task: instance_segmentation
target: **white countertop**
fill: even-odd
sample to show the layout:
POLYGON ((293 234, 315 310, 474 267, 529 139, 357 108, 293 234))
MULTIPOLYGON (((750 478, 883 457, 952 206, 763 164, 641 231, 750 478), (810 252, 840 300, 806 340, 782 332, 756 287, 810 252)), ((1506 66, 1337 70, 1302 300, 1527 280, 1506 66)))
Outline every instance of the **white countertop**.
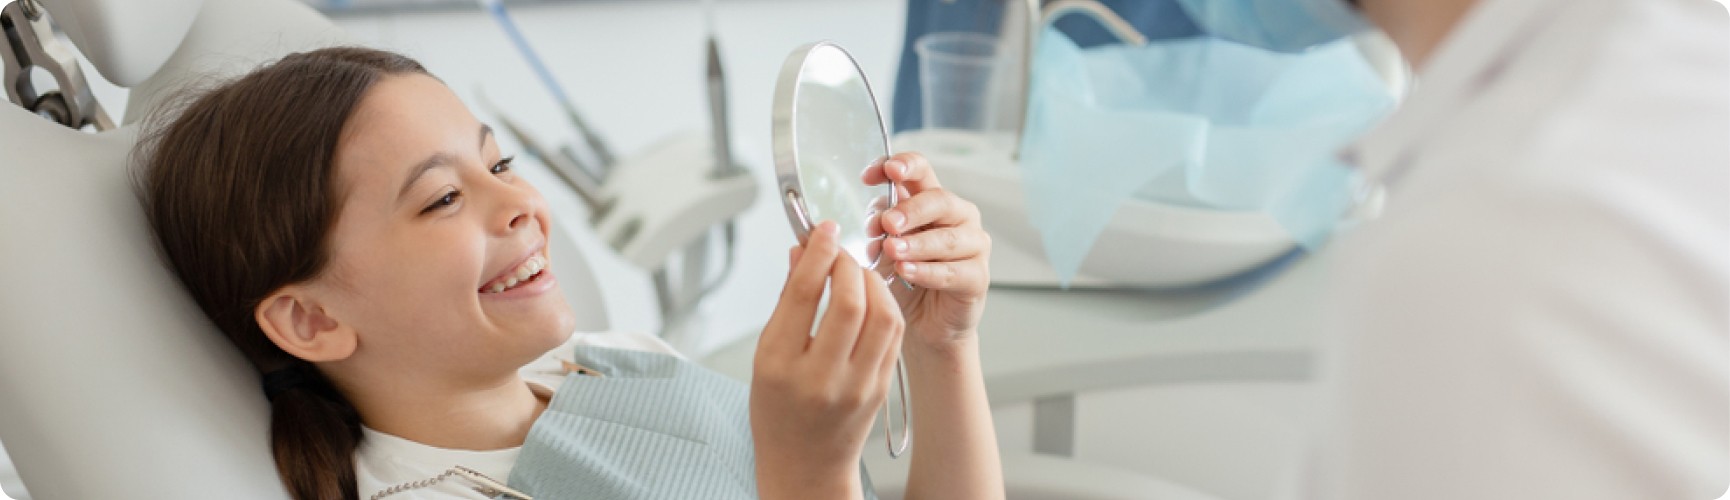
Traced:
MULTIPOLYGON (((1036 397, 1081 391, 1174 382, 1261 380, 1306 380, 1312 375, 1314 346, 1321 333, 1320 291, 1325 287, 1327 258, 1299 258, 1263 277, 1265 281, 1184 291, 1084 291, 993 287, 980 328, 981 351, 988 390, 994 406, 1024 402, 1036 397)), ((748 380, 755 337, 737 341, 703 360, 704 364, 742 380, 748 380)))

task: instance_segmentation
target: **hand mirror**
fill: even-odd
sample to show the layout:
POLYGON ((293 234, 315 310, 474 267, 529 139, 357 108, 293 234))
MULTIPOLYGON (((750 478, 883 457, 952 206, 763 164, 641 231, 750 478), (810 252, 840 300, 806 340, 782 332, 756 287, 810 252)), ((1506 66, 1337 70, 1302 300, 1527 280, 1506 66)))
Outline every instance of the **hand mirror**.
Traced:
MULTIPOLYGON (((799 47, 788 56, 779 75, 772 110, 772 142, 780 195, 793 230, 803 245, 818 222, 830 219, 838 225, 840 246, 864 268, 876 271, 887 280, 895 280, 892 267, 881 253, 883 237, 877 217, 897 203, 895 186, 890 182, 869 186, 862 181, 865 170, 890 158, 887 130, 867 79, 852 56, 833 42, 818 42, 799 47)), ((898 457, 908 446, 905 370, 898 362, 897 374, 901 395, 903 431, 898 448, 887 400, 884 410, 891 457, 898 457)))
MULTIPOLYGON (((866 169, 889 159, 887 132, 867 80, 851 56, 840 47, 827 41, 801 46, 788 57, 781 71, 774 98, 772 139, 781 197, 798 240, 803 244, 817 223, 827 219, 839 225, 841 247, 866 269, 877 269, 883 261, 881 247, 883 236, 875 223, 878 214, 896 204, 893 184, 865 185, 861 176, 866 169)), ((887 277, 893 272, 885 264, 878 272, 887 277)))

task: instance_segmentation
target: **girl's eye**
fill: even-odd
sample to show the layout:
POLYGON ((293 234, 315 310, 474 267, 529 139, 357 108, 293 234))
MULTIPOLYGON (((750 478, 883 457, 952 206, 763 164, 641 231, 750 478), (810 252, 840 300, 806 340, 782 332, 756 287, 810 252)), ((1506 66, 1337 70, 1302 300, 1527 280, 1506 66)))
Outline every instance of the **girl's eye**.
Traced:
POLYGON ((495 164, 489 169, 492 174, 499 174, 507 172, 511 170, 511 164, 514 159, 514 155, 510 157, 505 157, 495 164))
POLYGON ((460 191, 456 190, 452 190, 441 197, 426 208, 422 210, 422 214, 428 213, 437 209, 454 204, 460 196, 460 191))

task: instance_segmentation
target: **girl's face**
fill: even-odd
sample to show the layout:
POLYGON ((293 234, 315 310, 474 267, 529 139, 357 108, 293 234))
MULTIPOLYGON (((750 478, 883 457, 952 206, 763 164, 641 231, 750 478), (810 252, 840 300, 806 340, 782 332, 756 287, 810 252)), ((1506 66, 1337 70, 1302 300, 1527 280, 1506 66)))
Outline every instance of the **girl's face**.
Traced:
POLYGON ((566 340, 575 320, 550 270, 547 249, 551 221, 545 201, 537 191, 511 169, 490 132, 443 83, 427 75, 388 75, 373 85, 346 123, 334 160, 339 211, 329 238, 330 261, 313 285, 329 300, 320 301, 332 318, 354 332, 354 353, 342 362, 349 371, 373 372, 388 379, 406 376, 432 377, 455 385, 497 379, 566 340))

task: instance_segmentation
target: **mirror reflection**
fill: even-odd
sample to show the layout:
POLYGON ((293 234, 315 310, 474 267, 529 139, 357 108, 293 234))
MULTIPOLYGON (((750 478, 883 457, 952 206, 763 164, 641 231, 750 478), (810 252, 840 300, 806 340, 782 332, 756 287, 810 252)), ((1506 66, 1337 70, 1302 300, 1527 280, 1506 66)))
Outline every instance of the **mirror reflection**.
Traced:
POLYGON ((892 186, 888 183, 866 185, 861 176, 866 169, 885 160, 889 153, 885 134, 876 103, 864 77, 850 56, 840 48, 830 45, 819 45, 808 53, 798 74, 791 117, 793 133, 792 154, 796 171, 796 188, 805 220, 801 221, 801 237, 818 222, 830 219, 840 226, 842 247, 864 267, 872 268, 880 261, 882 235, 876 220, 880 213, 894 204, 892 186))

